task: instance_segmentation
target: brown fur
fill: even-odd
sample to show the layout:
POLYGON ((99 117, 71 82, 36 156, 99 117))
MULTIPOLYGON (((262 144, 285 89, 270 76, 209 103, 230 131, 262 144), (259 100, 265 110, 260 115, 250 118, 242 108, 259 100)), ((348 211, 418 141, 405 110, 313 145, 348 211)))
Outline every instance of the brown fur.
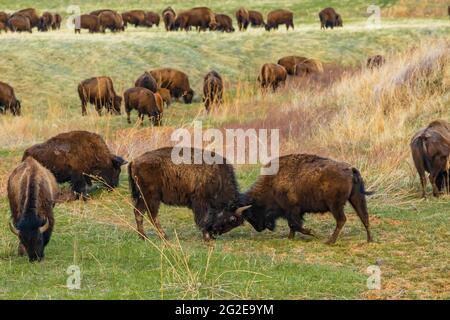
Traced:
POLYGON ((265 24, 263 16, 261 12, 252 10, 250 10, 248 11, 249 15, 249 20, 252 27, 265 27, 265 24))
POLYGON ((16 98, 14 90, 11 86, 5 83, 0 81, 0 114, 5 113, 9 110, 13 115, 20 116, 21 114, 21 105, 20 101, 16 98))
POLYGON ((90 33, 100 32, 101 30, 100 20, 98 16, 94 15, 82 15, 74 19, 75 29, 75 33, 81 33, 81 29, 88 29, 90 33))
POLYGON ((7 29, 6 24, 5 24, 2 22, 0 22, 0 34, 3 30, 6 34, 7 33, 7 29))
POLYGON ((8 20, 9 20, 10 15, 4 12, 0 11, 0 22, 6 25, 8 20))
POLYGON ((48 12, 44 12, 39 20, 38 29, 39 31, 44 32, 49 31, 47 30, 51 29, 53 22, 54 24, 55 19, 52 13, 48 12))
POLYGON ((324 9, 319 13, 319 16, 321 24, 321 29, 329 28, 333 29, 335 27, 342 27, 342 19, 340 15, 336 12, 334 8, 329 7, 324 9))
POLYGON ((105 12, 101 12, 98 16, 99 18, 102 31, 104 34, 106 31, 108 28, 111 32, 124 31, 124 23, 123 19, 121 15, 114 11, 103 11, 105 12))
POLYGON ((23 9, 18 11, 14 13, 11 17, 17 16, 19 15, 24 16, 28 18, 30 22, 30 25, 31 29, 35 27, 38 27, 39 23, 39 17, 37 13, 36 9, 32 8, 26 8, 28 9, 23 9))
POLYGON ((162 97, 159 93, 156 93, 154 94, 157 108, 160 115, 162 115, 164 110, 164 101, 162 97))
POLYGON ((433 195, 437 197, 444 187, 449 188, 449 184, 450 170, 449 166, 450 154, 450 124, 443 120, 436 120, 431 123, 425 128, 418 131, 413 137, 410 144, 413 160, 421 181, 422 189, 422 196, 426 198, 426 179, 425 172, 429 172, 429 179, 433 189, 433 195))
POLYGON ((60 14, 56 13, 55 15, 54 13, 54 21, 52 25, 52 29, 55 30, 59 30, 61 28, 62 18, 60 14))
POLYGON ((161 68, 150 71, 150 73, 156 81, 159 87, 168 89, 172 97, 177 98, 183 97, 185 103, 190 104, 194 95, 194 91, 191 89, 188 76, 183 72, 175 69, 169 68, 161 68))
POLYGON ((146 15, 144 10, 130 10, 132 11, 127 11, 122 13, 122 18, 124 22, 124 26, 127 27, 129 23, 130 24, 134 25, 135 27, 144 26, 149 26, 147 23, 146 19, 146 15))
POLYGON ((215 16, 217 25, 216 29, 217 31, 228 32, 234 32, 235 30, 233 27, 232 23, 232 19, 230 16, 223 14, 216 14, 215 16))
POLYGON ((156 93, 158 88, 158 85, 156 81, 152 75, 148 72, 144 72, 144 74, 139 77, 135 82, 135 87, 142 87, 147 89, 153 92, 154 93, 156 93))
POLYGON ((106 12, 115 12, 114 10, 108 9, 100 9, 98 10, 97 10, 90 12, 90 15, 94 15, 99 16, 101 13, 106 12))
POLYGON ((367 60, 367 64, 365 65, 370 69, 379 68, 386 63, 385 58, 381 55, 376 55, 369 57, 367 60))
POLYGON ((246 8, 242 7, 240 7, 236 12, 235 14, 239 30, 239 31, 243 31, 247 30, 250 20, 249 12, 246 8))
POLYGON ((267 31, 269 31, 273 29, 278 29, 279 25, 286 25, 286 29, 289 30, 289 27, 293 27, 291 28, 294 29, 293 16, 293 12, 286 10, 282 9, 278 9, 270 12, 267 17, 267 22, 265 27, 267 31))
POLYGON ((284 67, 289 75, 295 75, 296 67, 298 64, 308 60, 308 58, 299 56, 287 56, 278 60, 278 64, 284 67))
POLYGON ((147 11, 145 15, 146 17, 146 21, 150 27, 151 26, 155 25, 158 27, 159 27, 160 21, 160 17, 158 13, 151 11, 147 11))
POLYGON ((287 77, 287 73, 286 69, 282 66, 277 64, 267 63, 262 66, 260 74, 258 78, 258 82, 259 82, 262 89, 265 90, 271 87, 274 91, 279 87, 284 85, 287 77))
POLYGON ((313 59, 308 59, 301 62, 299 62, 295 67, 295 73, 293 73, 297 76, 307 76, 312 74, 323 73, 323 66, 321 62, 317 60, 313 59))
POLYGON ((7 190, 11 211, 11 217, 14 228, 18 230, 19 246, 19 255, 28 254, 30 262, 38 260, 39 262, 44 256, 44 249, 50 240, 54 225, 53 209, 58 192, 58 187, 55 178, 51 172, 46 169, 31 157, 27 157, 19 166, 14 169, 9 178, 7 190), (48 228, 43 233, 38 229, 48 222, 48 228))
POLYGON ((174 30, 174 26, 176 15, 175 11, 170 7, 166 7, 162 12, 162 15, 165 26, 166 31, 170 31, 174 30))
POLYGON ((32 33, 32 29, 29 18, 27 16, 19 15, 13 15, 8 21, 8 28, 13 32, 27 32, 32 33))
POLYGON ((244 204, 253 206, 244 213, 244 216, 258 232, 267 228, 274 231, 276 220, 281 217, 287 219, 290 229, 290 238, 294 237, 296 232, 312 235, 310 230, 303 228, 303 217, 305 213, 324 213, 330 211, 333 215, 337 224, 334 232, 327 242, 331 244, 335 242, 346 220, 344 212, 344 207, 347 201, 352 205, 366 228, 368 242, 372 240, 369 228, 369 219, 365 197, 367 193, 364 188, 364 183, 358 170, 345 163, 313 155, 303 154, 294 154, 281 157, 275 160, 279 162, 279 172, 274 175, 261 175, 252 187, 245 195, 244 204))
POLYGON ((145 114, 149 117, 149 121, 152 121, 154 125, 160 125, 162 117, 162 111, 159 107, 154 93, 146 88, 140 87, 134 87, 136 88, 131 88, 125 91, 124 96, 125 108, 127 115, 127 119, 128 123, 131 123, 130 114, 133 109, 137 110, 139 117, 141 121, 142 126, 144 118, 145 114))
POLYGON ((127 162, 121 158, 112 154, 108 147, 100 135, 85 131, 73 131, 60 134, 42 143, 33 146, 25 150, 22 160, 24 160, 30 155, 53 173, 58 183, 70 182, 73 190, 77 197, 82 196, 85 200, 87 192, 87 185, 92 185, 92 176, 96 177, 109 188, 114 188, 118 186, 121 168, 119 168, 127 162))
POLYGON ((171 98, 170 91, 168 89, 164 88, 158 88, 157 92, 162 98, 167 108, 168 107, 170 106, 172 101, 171 98))
POLYGON ((204 77, 203 92, 204 95, 203 100, 207 112, 209 112, 212 105, 219 105, 223 103, 223 81, 220 75, 215 71, 211 71, 204 77))
POLYGON ((82 106, 82 115, 86 115, 86 106, 88 102, 95 105, 97 111, 100 116, 104 106, 107 110, 107 111, 111 113, 120 114, 120 110, 122 98, 116 94, 113 85, 111 78, 102 76, 104 77, 98 77, 87 79, 81 82, 78 87, 78 91, 82 106))
MULTIPOLYGON (((147 212, 151 221, 155 226, 161 238, 166 236, 159 222, 158 211, 161 202, 167 205, 183 206, 192 209, 197 226, 201 229, 205 240, 210 240, 216 234, 222 234, 241 224, 242 218, 234 216, 235 211, 238 207, 239 197, 239 190, 233 167, 223 159, 221 164, 207 164, 203 161, 199 164, 175 164, 171 158, 173 148, 169 147, 148 152, 138 157, 131 162, 128 168, 130 187, 135 208, 134 212, 137 226, 137 230, 141 238, 145 237, 143 226, 143 215, 147 212)), ((192 154, 186 158, 193 160, 194 149, 186 148, 185 150, 192 154)), ((183 148, 175 152, 179 154, 183 148)), ((199 153, 203 150, 196 149, 199 153)))
POLYGON ((197 28, 199 31, 214 30, 217 26, 215 15, 212 10, 206 7, 198 7, 188 10, 184 11, 178 14, 175 20, 174 26, 176 30, 181 29, 188 31, 193 27, 197 28))

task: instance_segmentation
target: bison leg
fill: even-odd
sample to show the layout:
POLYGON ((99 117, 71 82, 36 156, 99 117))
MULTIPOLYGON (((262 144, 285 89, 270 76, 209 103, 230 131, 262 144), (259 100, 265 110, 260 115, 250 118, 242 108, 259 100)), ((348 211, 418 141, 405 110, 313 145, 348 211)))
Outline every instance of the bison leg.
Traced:
POLYGON ((72 190, 73 191, 75 195, 77 200, 80 199, 80 195, 83 200, 87 200, 87 186, 85 178, 83 174, 73 174, 71 178, 72 190))
POLYGON ((26 250, 25 246, 21 243, 19 243, 18 248, 18 256, 22 257, 23 256, 26 254, 26 250))
POLYGON ((131 110, 126 110, 127 116, 127 121, 130 125, 131 124, 130 113, 131 115, 131 110))
POLYGON ((303 225, 303 213, 297 211, 292 213, 288 215, 288 224, 290 228, 290 232, 288 238, 289 239, 294 239, 295 235, 295 232, 299 232, 305 235, 307 235, 315 237, 315 234, 309 229, 304 228, 303 225))
POLYGON ((139 199, 137 204, 135 206, 134 211, 137 228, 137 232, 138 232, 140 238, 144 240, 146 239, 145 230, 144 232, 143 224, 145 208, 145 204, 143 203, 142 199, 139 199))
POLYGON ((157 202, 153 202, 155 203, 154 205, 150 205, 148 214, 149 218, 156 229, 157 232, 159 237, 163 239, 167 239, 167 236, 162 227, 159 221, 158 215, 159 205, 159 201, 157 202))
POLYGON ((338 236, 346 222, 346 217, 342 207, 338 209, 332 209, 331 211, 336 221, 336 227, 333 233, 329 239, 326 243, 329 244, 334 244, 336 241, 338 236))
POLYGON ((372 242, 373 240, 370 230, 369 225, 369 216, 365 196, 358 192, 352 195, 351 196, 349 200, 350 203, 356 212, 361 221, 365 227, 367 235, 367 242, 372 242))

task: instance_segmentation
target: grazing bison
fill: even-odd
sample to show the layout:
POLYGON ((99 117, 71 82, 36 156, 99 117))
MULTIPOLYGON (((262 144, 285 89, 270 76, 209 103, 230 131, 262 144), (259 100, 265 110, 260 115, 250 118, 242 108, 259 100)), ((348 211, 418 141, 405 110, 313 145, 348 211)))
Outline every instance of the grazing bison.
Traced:
POLYGON ((27 254, 30 262, 39 261, 44 257, 44 249, 50 240, 54 226, 54 222, 53 209, 58 191, 58 187, 54 175, 31 157, 27 157, 19 166, 14 169, 9 178, 8 183, 7 190, 11 211, 10 229, 19 239, 19 245, 18 252, 20 256, 27 254))
POLYGON ((278 64, 284 67, 289 75, 295 75, 296 67, 299 63, 302 63, 308 60, 308 58, 299 56, 287 56, 278 60, 278 64))
POLYGON ((249 207, 239 208, 239 190, 233 167, 224 159, 212 152, 211 156, 218 160, 215 164, 208 164, 203 160, 198 164, 194 164, 194 154, 199 155, 203 159, 203 153, 210 153, 201 149, 185 148, 174 148, 168 147, 145 153, 131 162, 128 169, 130 187, 135 208, 134 212, 139 236, 144 239, 145 235, 143 227, 143 215, 147 212, 159 235, 165 239, 166 235, 159 222, 158 211, 161 202, 168 205, 183 206, 190 208, 194 214, 194 220, 202 232, 204 241, 213 240, 215 235, 224 233, 242 224, 243 220, 240 214, 249 207), (189 162, 177 164, 172 160, 172 153, 185 159, 189 162))
POLYGON ((250 20, 249 12, 246 8, 242 7, 240 7, 236 12, 235 14, 239 30, 239 31, 243 31, 247 30, 250 20))
POLYGON ((10 16, 10 15, 4 12, 0 11, 0 22, 6 25, 8 20, 9 20, 10 16))
POLYGON ((217 31, 228 32, 234 32, 235 30, 233 27, 232 23, 232 19, 230 16, 223 14, 216 14, 215 17, 217 25, 216 29, 217 31))
POLYGON ((159 27, 160 21, 160 17, 158 13, 151 11, 149 11, 145 13, 146 21, 149 26, 155 25, 158 27, 159 27))
POLYGON ((170 7, 169 7, 165 9, 162 14, 165 27, 166 31, 173 31, 175 27, 175 21, 176 15, 174 10, 170 7))
POLYGON ((302 154, 294 154, 281 157, 271 161, 277 161, 279 169, 276 175, 261 175, 247 193, 241 205, 252 205, 244 213, 244 217, 259 233, 265 229, 274 230, 276 225, 276 219, 281 218, 287 219, 290 230, 289 238, 294 238, 296 231, 308 235, 313 235, 312 231, 303 227, 303 216, 307 213, 324 213, 330 211, 336 220, 336 228, 327 243, 334 244, 346 221, 344 207, 347 201, 352 205, 366 229, 368 242, 372 241, 369 225, 369 219, 365 196, 371 193, 366 192, 363 181, 358 170, 345 163, 335 161, 314 155, 302 154))
POLYGON ((19 15, 13 15, 8 21, 8 28, 13 32, 27 32, 32 33, 32 26, 31 26, 29 18, 27 16, 19 15))
POLYGON ((385 58, 381 55, 376 55, 369 57, 367 60, 366 66, 370 69, 379 68, 386 63, 385 58))
POLYGON ((131 88, 125 91, 124 96, 125 109, 127 114, 127 119, 128 123, 131 123, 130 114, 133 109, 137 110, 140 121, 142 126, 146 114, 149 118, 149 120, 155 125, 160 125, 162 116, 162 103, 158 103, 154 93, 146 88, 140 87, 134 87, 136 88, 131 88))
POLYGON ((448 190, 449 185, 450 169, 449 159, 450 153, 450 124, 443 120, 437 120, 432 122, 425 128, 418 131, 413 137, 410 144, 413 160, 421 181, 422 189, 422 197, 426 197, 425 189, 427 184, 425 172, 429 172, 429 179, 433 189, 433 194, 436 198, 445 186, 448 190))
POLYGON ((146 72, 138 78, 135 82, 135 87, 142 87, 147 89, 155 93, 157 92, 158 86, 156 81, 152 75, 150 73, 146 72))
POLYGON ((206 7, 198 7, 179 13, 175 19, 174 26, 175 30, 182 29, 189 31, 193 26, 199 30, 197 31, 215 30, 217 26, 215 15, 212 10, 206 7))
POLYGON ((211 105, 218 105, 222 104, 223 100, 223 82, 221 76, 215 71, 211 71, 204 77, 203 92, 204 96, 203 97, 203 101, 207 112, 209 113, 211 105))
POLYGON ((132 10, 130 11, 124 12, 122 13, 122 17, 124 24, 125 28, 126 27, 130 24, 134 25, 135 27, 144 26, 148 26, 146 22, 146 15, 144 10, 132 10))
POLYGON ((0 81, 0 113, 6 113, 7 110, 10 110, 11 113, 16 116, 20 116, 21 112, 21 105, 20 101, 16 98, 14 90, 11 86, 5 83, 0 81))
POLYGON ((189 80, 188 76, 183 72, 175 69, 169 68, 161 68, 150 71, 150 73, 157 82, 159 87, 169 89, 171 96, 178 99, 178 98, 183 97, 184 103, 188 104, 192 103, 194 92, 190 87, 189 80))
POLYGON ((54 22, 54 16, 49 12, 44 12, 40 18, 39 21, 38 27, 38 31, 45 32, 49 30, 52 26, 54 22))
POLYGON ((98 113, 101 117, 102 109, 104 107, 111 113, 120 114, 121 105, 122 97, 118 96, 115 91, 113 85, 111 78, 102 76, 104 77, 96 77, 84 80, 78 85, 78 89, 79 97, 81 101, 82 105, 82 116, 86 115, 86 106, 88 102, 95 105, 98 113))
POLYGON ((329 28, 333 29, 333 28, 338 26, 342 26, 342 20, 339 14, 338 15, 334 8, 328 7, 319 12, 319 16, 321 24, 321 29, 329 28))
POLYGON ((98 16, 88 14, 90 15, 82 15, 78 17, 74 18, 75 32, 76 33, 81 33, 81 29, 88 29, 89 33, 93 33, 100 32, 101 30, 100 20, 98 16))
POLYGON ((157 92, 161 97, 162 98, 164 103, 165 103, 166 107, 168 107, 170 106, 172 101, 171 98, 170 91, 168 89, 164 88, 158 88, 157 92))
POLYGON ((273 29, 278 29, 279 24, 280 25, 286 25, 286 29, 289 30, 289 27, 293 27, 291 28, 294 29, 293 16, 293 12, 286 10, 282 9, 278 9, 270 12, 267 17, 267 22, 265 28, 268 32, 269 31, 273 29))
POLYGON ((108 147, 100 135, 85 131, 73 131, 60 134, 43 143, 35 145, 25 150, 22 160, 30 156, 35 159, 46 168, 52 172, 58 183, 70 182, 73 191, 78 199, 80 196, 86 200, 87 190, 87 185, 92 186, 92 178, 96 178, 108 188, 114 188, 118 186, 121 166, 127 163, 124 159, 111 153, 108 147))
POLYGON ((32 8, 28 8, 26 9, 20 10, 16 12, 12 15, 12 17, 19 16, 24 16, 28 18, 29 20, 31 29, 35 27, 38 27, 39 23, 39 19, 40 20, 38 15, 36 9, 32 8))
POLYGON ((258 81, 262 89, 265 90, 271 87, 274 92, 279 86, 284 85, 287 77, 287 73, 286 69, 282 66, 277 64, 267 63, 262 66, 260 74, 258 77, 258 81))
POLYGON ((297 76, 307 76, 311 74, 322 73, 323 73, 323 66, 321 62, 317 60, 313 59, 308 59, 306 60, 298 63, 295 67, 295 73, 293 73, 297 76))
POLYGON ((249 13, 249 17, 250 25, 253 27, 265 27, 265 24, 263 16, 261 12, 252 10, 249 10, 248 13, 249 13))
POLYGON ((59 30, 61 28, 62 18, 60 14, 56 13, 55 15, 54 13, 54 20, 52 25, 52 29, 55 30, 59 30))
POLYGON ((107 31, 105 30, 109 28, 111 32, 124 31, 124 23, 121 15, 114 11, 104 11, 98 15, 103 34, 107 31))

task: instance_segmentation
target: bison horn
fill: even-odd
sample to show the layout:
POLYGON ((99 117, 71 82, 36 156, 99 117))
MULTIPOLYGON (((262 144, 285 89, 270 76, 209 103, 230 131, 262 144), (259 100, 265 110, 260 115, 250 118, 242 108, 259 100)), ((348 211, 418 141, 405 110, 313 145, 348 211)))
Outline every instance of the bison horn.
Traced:
POLYGON ((46 223, 42 226, 39 228, 39 230, 42 234, 43 233, 49 228, 49 222, 48 218, 46 218, 46 223))
POLYGON ((239 217, 242 216, 243 212, 251 207, 252 207, 252 205, 248 205, 248 206, 241 207, 236 210, 235 212, 235 216, 239 217))
POLYGON ((14 225, 12 219, 9 223, 10 230, 17 236, 19 236, 20 232, 14 225))

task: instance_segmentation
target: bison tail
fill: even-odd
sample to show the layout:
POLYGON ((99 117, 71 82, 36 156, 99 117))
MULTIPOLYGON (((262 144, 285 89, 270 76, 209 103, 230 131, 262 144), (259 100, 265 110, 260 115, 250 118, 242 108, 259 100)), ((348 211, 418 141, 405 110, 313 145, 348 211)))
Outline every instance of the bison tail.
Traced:
POLYGON ((427 151, 425 143, 425 139, 421 136, 419 136, 411 142, 412 155, 414 163, 416 167, 416 168, 419 172, 419 174, 424 174, 424 171, 430 171, 432 166, 427 156, 426 155, 427 151))
POLYGON ((353 176, 353 190, 357 189, 361 194, 369 196, 374 194, 376 192, 364 190, 366 189, 365 188, 364 182, 360 173, 356 168, 352 168, 353 176))
POLYGON ((140 194, 139 189, 137 185, 133 176, 132 169, 132 164, 131 162, 128 166, 128 179, 132 198, 135 205, 140 197, 140 194))

